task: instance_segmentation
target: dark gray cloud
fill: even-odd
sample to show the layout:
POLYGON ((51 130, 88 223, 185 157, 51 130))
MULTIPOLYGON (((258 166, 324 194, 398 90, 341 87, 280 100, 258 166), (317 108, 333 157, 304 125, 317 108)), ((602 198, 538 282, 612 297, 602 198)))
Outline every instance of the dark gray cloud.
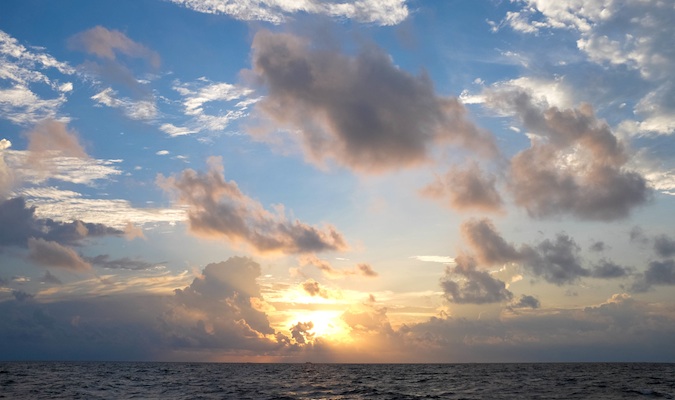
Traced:
POLYGON ((654 286, 671 286, 675 285, 675 260, 671 259, 668 259, 663 261, 651 261, 648 265, 647 270, 640 276, 636 280, 631 287, 632 292, 645 292, 649 290, 654 286))
POLYGON ((117 259, 111 259, 107 253, 93 257, 84 257, 82 258, 94 266, 109 269, 139 270, 146 270, 155 268, 163 264, 161 263, 151 263, 136 259, 125 257, 117 259))
POLYGON ((564 234, 558 234, 554 240, 547 239, 532 247, 527 245, 522 246, 520 251, 522 262, 532 274, 556 285, 572 284, 576 282, 581 278, 591 276, 591 270, 584 268, 581 264, 582 261, 579 255, 580 248, 572 238, 564 234))
POLYGON ((501 197, 495 186, 497 178, 491 175, 486 175, 479 167, 477 163, 473 163, 465 168, 460 168, 456 167, 451 169, 444 175, 436 178, 434 182, 422 189, 421 193, 426 196, 440 200, 451 208, 461 211, 468 210, 476 210, 488 212, 498 212, 502 210, 503 202, 501 197))
POLYGON ((120 236, 125 232, 100 224, 86 223, 81 221, 63 222, 38 218, 35 214, 36 209, 34 206, 28 207, 23 197, 17 197, 0 202, 0 247, 7 246, 15 246, 26 247, 30 238, 42 239, 55 242, 64 245, 77 245, 82 243, 86 238, 112 235, 113 236, 120 236))
POLYGON ((202 236, 225 239, 233 244, 244 243, 261 253, 271 253, 278 252, 287 254, 346 250, 348 246, 340 233, 332 225, 319 229, 299 221, 289 221, 279 208, 273 212, 267 210, 257 201, 249 197, 240 190, 236 182, 225 180, 223 169, 218 158, 209 159, 210 169, 206 172, 198 172, 191 169, 184 170, 180 175, 166 178, 159 174, 157 181, 160 187, 169 192, 176 194, 179 203, 188 207, 187 211, 190 229, 194 233, 202 236))
POLYGON ((536 298, 532 296, 528 295, 521 295, 520 299, 515 303, 510 306, 513 308, 526 308, 537 309, 541 307, 540 301, 536 298))
POLYGON ((619 278, 629 276, 632 272, 631 268, 622 266, 610 261, 602 259, 598 264, 593 267, 592 272, 592 276, 595 278, 607 279, 610 278, 619 278))
POLYGON ((569 236, 562 233, 558 234, 554 240, 546 239, 534 245, 523 244, 518 247, 505 241, 490 220, 486 219, 470 220, 462 224, 461 229, 462 237, 470 246, 478 264, 487 266, 504 264, 512 262, 519 263, 532 275, 557 285, 573 284, 581 278, 588 277, 607 279, 625 277, 631 274, 631 268, 618 265, 610 260, 602 260, 593 267, 584 267, 584 261, 580 255, 580 246, 569 236))
POLYGON ((675 241, 668 236, 664 234, 654 237, 654 249, 659 256, 664 258, 671 257, 675 254, 675 241))
POLYGON ((651 192, 644 177, 626 167, 630 157, 623 146, 604 121, 598 119, 589 105, 583 105, 578 108, 561 110, 555 107, 541 107, 535 104, 530 93, 516 89, 497 89, 488 94, 488 105, 504 113, 518 116, 525 129, 533 135, 531 147, 519 153, 511 159, 509 187, 517 205, 524 207, 533 217, 545 217, 562 214, 571 214, 581 219, 609 221, 627 217, 632 209, 643 204, 650 198, 651 192))
POLYGON ((477 270, 476 262, 472 258, 465 256, 456 257, 456 265, 453 267, 448 267, 441 283, 446 298, 450 303, 471 304, 478 304, 495 303, 509 301, 513 298, 513 294, 507 289, 504 282, 491 276, 488 272, 477 270), (454 280, 460 277, 460 281, 454 280))
MULTIPOLYGON (((425 75, 413 76, 395 66, 390 56, 374 46, 366 46, 354 56, 339 53, 294 35, 261 31, 254 37, 252 48, 253 75, 267 90, 267 96, 257 104, 256 109, 272 121, 274 128, 282 127, 296 132, 308 160, 319 165, 331 160, 348 167, 366 172, 376 172, 409 166, 428 161, 430 147, 443 142, 454 143, 486 155, 492 155, 497 152, 492 135, 478 128, 466 118, 466 110, 457 99, 440 97, 435 93, 431 80, 425 75)), ((269 132, 251 131, 255 135, 269 141, 279 140, 269 132)))

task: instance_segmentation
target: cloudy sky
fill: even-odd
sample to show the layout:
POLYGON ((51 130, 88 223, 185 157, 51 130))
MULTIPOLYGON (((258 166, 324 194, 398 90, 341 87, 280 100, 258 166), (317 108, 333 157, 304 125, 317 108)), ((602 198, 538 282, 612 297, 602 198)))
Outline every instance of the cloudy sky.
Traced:
POLYGON ((488 0, 484 1, 358 0, 164 0, 73 2, 7 0, 0 9, 0 359, 159 360, 297 362, 675 361, 675 47, 675 3, 661 0, 488 0))

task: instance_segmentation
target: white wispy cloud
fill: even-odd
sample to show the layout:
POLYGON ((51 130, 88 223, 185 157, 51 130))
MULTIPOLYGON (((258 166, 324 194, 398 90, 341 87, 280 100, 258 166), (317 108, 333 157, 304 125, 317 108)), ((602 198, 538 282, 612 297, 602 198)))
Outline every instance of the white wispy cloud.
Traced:
POLYGON ((172 88, 182 96, 181 103, 184 115, 189 118, 183 127, 176 126, 170 123, 166 123, 160 126, 160 129, 171 136, 178 136, 207 131, 221 131, 228 127, 232 121, 248 116, 248 107, 260 99, 249 96, 254 93, 252 89, 232 84, 221 82, 213 82, 203 77, 193 82, 188 83, 176 82, 172 88), (225 110, 220 109, 224 104, 225 110), (219 107, 215 108, 216 103, 219 107))
POLYGON ((88 198, 75 191, 63 190, 56 187, 46 187, 44 188, 30 188, 18 190, 16 194, 25 198, 30 205, 36 206, 36 215, 41 218, 49 218, 61 221, 80 220, 92 223, 99 223, 119 229, 124 229, 130 222, 135 225, 141 225, 163 223, 174 223, 184 221, 186 217, 185 210, 178 208, 135 208, 129 201, 121 199, 100 199, 88 198))
POLYGON ((12 168, 16 177, 21 180, 35 185, 45 183, 48 179, 52 179, 64 182, 93 186, 97 181, 112 179, 112 177, 123 174, 117 166, 122 160, 107 160, 88 158, 56 156, 43 161, 43 168, 36 168, 28 162, 30 155, 30 151, 16 150, 5 150, 5 160, 8 166, 12 168), (49 169, 50 174, 45 174, 44 169, 49 169))
POLYGON ((230 0, 171 0, 172 2, 202 13, 219 14, 227 14, 237 19, 249 21, 263 21, 278 24, 286 20, 294 14, 300 13, 324 15, 339 19, 344 18, 353 19, 361 22, 372 23, 379 25, 395 25, 406 19, 409 13, 405 0, 360 0, 340 1, 330 0, 326 1, 308 0, 254 0, 245 2, 230 0))
MULTIPOLYGON (((30 50, 21 44, 14 38, 5 32, 0 30, 0 115, 15 124, 20 125, 32 125, 45 118, 57 118, 59 110, 67 100, 65 94, 72 90, 72 82, 63 82, 53 78, 49 78, 44 72, 54 68, 65 80, 76 71, 66 63, 57 60, 45 52, 30 50), (51 93, 51 98, 44 98, 36 93, 35 85, 39 85, 43 92, 46 85, 47 91, 51 93)), ((67 118, 60 116, 60 120, 67 120, 67 118)))
POLYGON ((121 109, 124 114, 131 119, 138 120, 152 120, 158 115, 157 107, 154 100, 135 100, 124 97, 117 97, 117 92, 111 88, 107 88, 91 97, 91 99, 102 105, 108 106, 108 107, 121 109))

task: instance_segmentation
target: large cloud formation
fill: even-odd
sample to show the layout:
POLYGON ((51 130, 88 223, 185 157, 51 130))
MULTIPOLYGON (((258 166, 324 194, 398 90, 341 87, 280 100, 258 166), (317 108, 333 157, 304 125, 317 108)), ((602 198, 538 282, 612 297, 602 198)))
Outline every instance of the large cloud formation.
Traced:
POLYGON ((193 233, 207 237, 222 238, 234 243, 244 243, 261 253, 269 253, 278 252, 287 254, 345 250, 348 246, 341 234, 331 226, 319 229, 298 221, 288 221, 280 208, 274 212, 268 211, 257 201, 242 193, 235 181, 226 181, 220 158, 214 157, 209 160, 210 169, 206 172, 198 172, 191 169, 184 170, 179 176, 164 177, 160 175, 157 180, 160 187, 176 194, 179 203, 188 207, 187 211, 190 229, 193 233))
POLYGON ((646 180, 639 173, 627 169, 628 155, 623 145, 612 132, 607 124, 597 118, 589 104, 578 108, 561 110, 556 107, 542 107, 535 102, 529 92, 515 88, 499 88, 488 93, 487 105, 503 113, 517 116, 531 136, 531 146, 514 156, 511 161, 509 186, 517 205, 522 206, 534 217, 543 217, 562 214, 570 214, 582 219, 609 221, 627 217, 633 208, 645 203, 651 195, 646 180))
MULTIPOLYGON (((279 126, 298 133, 292 136, 300 141, 307 159, 320 165, 329 160, 364 172, 375 172, 409 166, 427 161, 431 146, 443 142, 451 142, 484 154, 496 154, 496 148, 491 134, 478 128, 466 119, 466 110, 457 99, 437 96, 430 79, 425 75, 413 76, 395 66, 390 57, 378 48, 371 46, 363 49, 355 56, 350 56, 317 46, 298 36, 261 31, 256 34, 252 47, 253 74, 267 89, 268 95, 256 105, 256 109, 279 126)), ((270 133, 254 133, 268 140, 275 140, 270 133)))
POLYGON ((521 11, 509 12, 503 22, 519 32, 536 33, 545 29, 565 29, 578 35, 577 46, 591 61, 602 65, 621 66, 638 72, 642 80, 640 87, 648 91, 640 101, 635 104, 633 112, 643 120, 623 126, 632 125, 631 129, 640 134, 672 134, 675 129, 675 104, 672 100, 675 93, 674 77, 675 63, 675 52, 670 45, 675 34, 675 26, 671 23, 675 15, 675 5, 668 1, 654 0, 635 1, 627 0, 580 0, 572 2, 564 2, 553 0, 518 0, 524 5, 521 11))

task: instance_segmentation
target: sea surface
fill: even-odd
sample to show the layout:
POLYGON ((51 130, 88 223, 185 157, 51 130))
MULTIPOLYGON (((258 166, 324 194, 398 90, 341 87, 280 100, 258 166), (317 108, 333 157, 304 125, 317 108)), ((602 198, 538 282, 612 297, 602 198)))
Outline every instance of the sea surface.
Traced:
POLYGON ((96 362, 0 362, 0 398, 21 399, 645 399, 660 398, 671 399, 675 397, 675 364, 629 363, 473 364, 259 364, 96 362))

